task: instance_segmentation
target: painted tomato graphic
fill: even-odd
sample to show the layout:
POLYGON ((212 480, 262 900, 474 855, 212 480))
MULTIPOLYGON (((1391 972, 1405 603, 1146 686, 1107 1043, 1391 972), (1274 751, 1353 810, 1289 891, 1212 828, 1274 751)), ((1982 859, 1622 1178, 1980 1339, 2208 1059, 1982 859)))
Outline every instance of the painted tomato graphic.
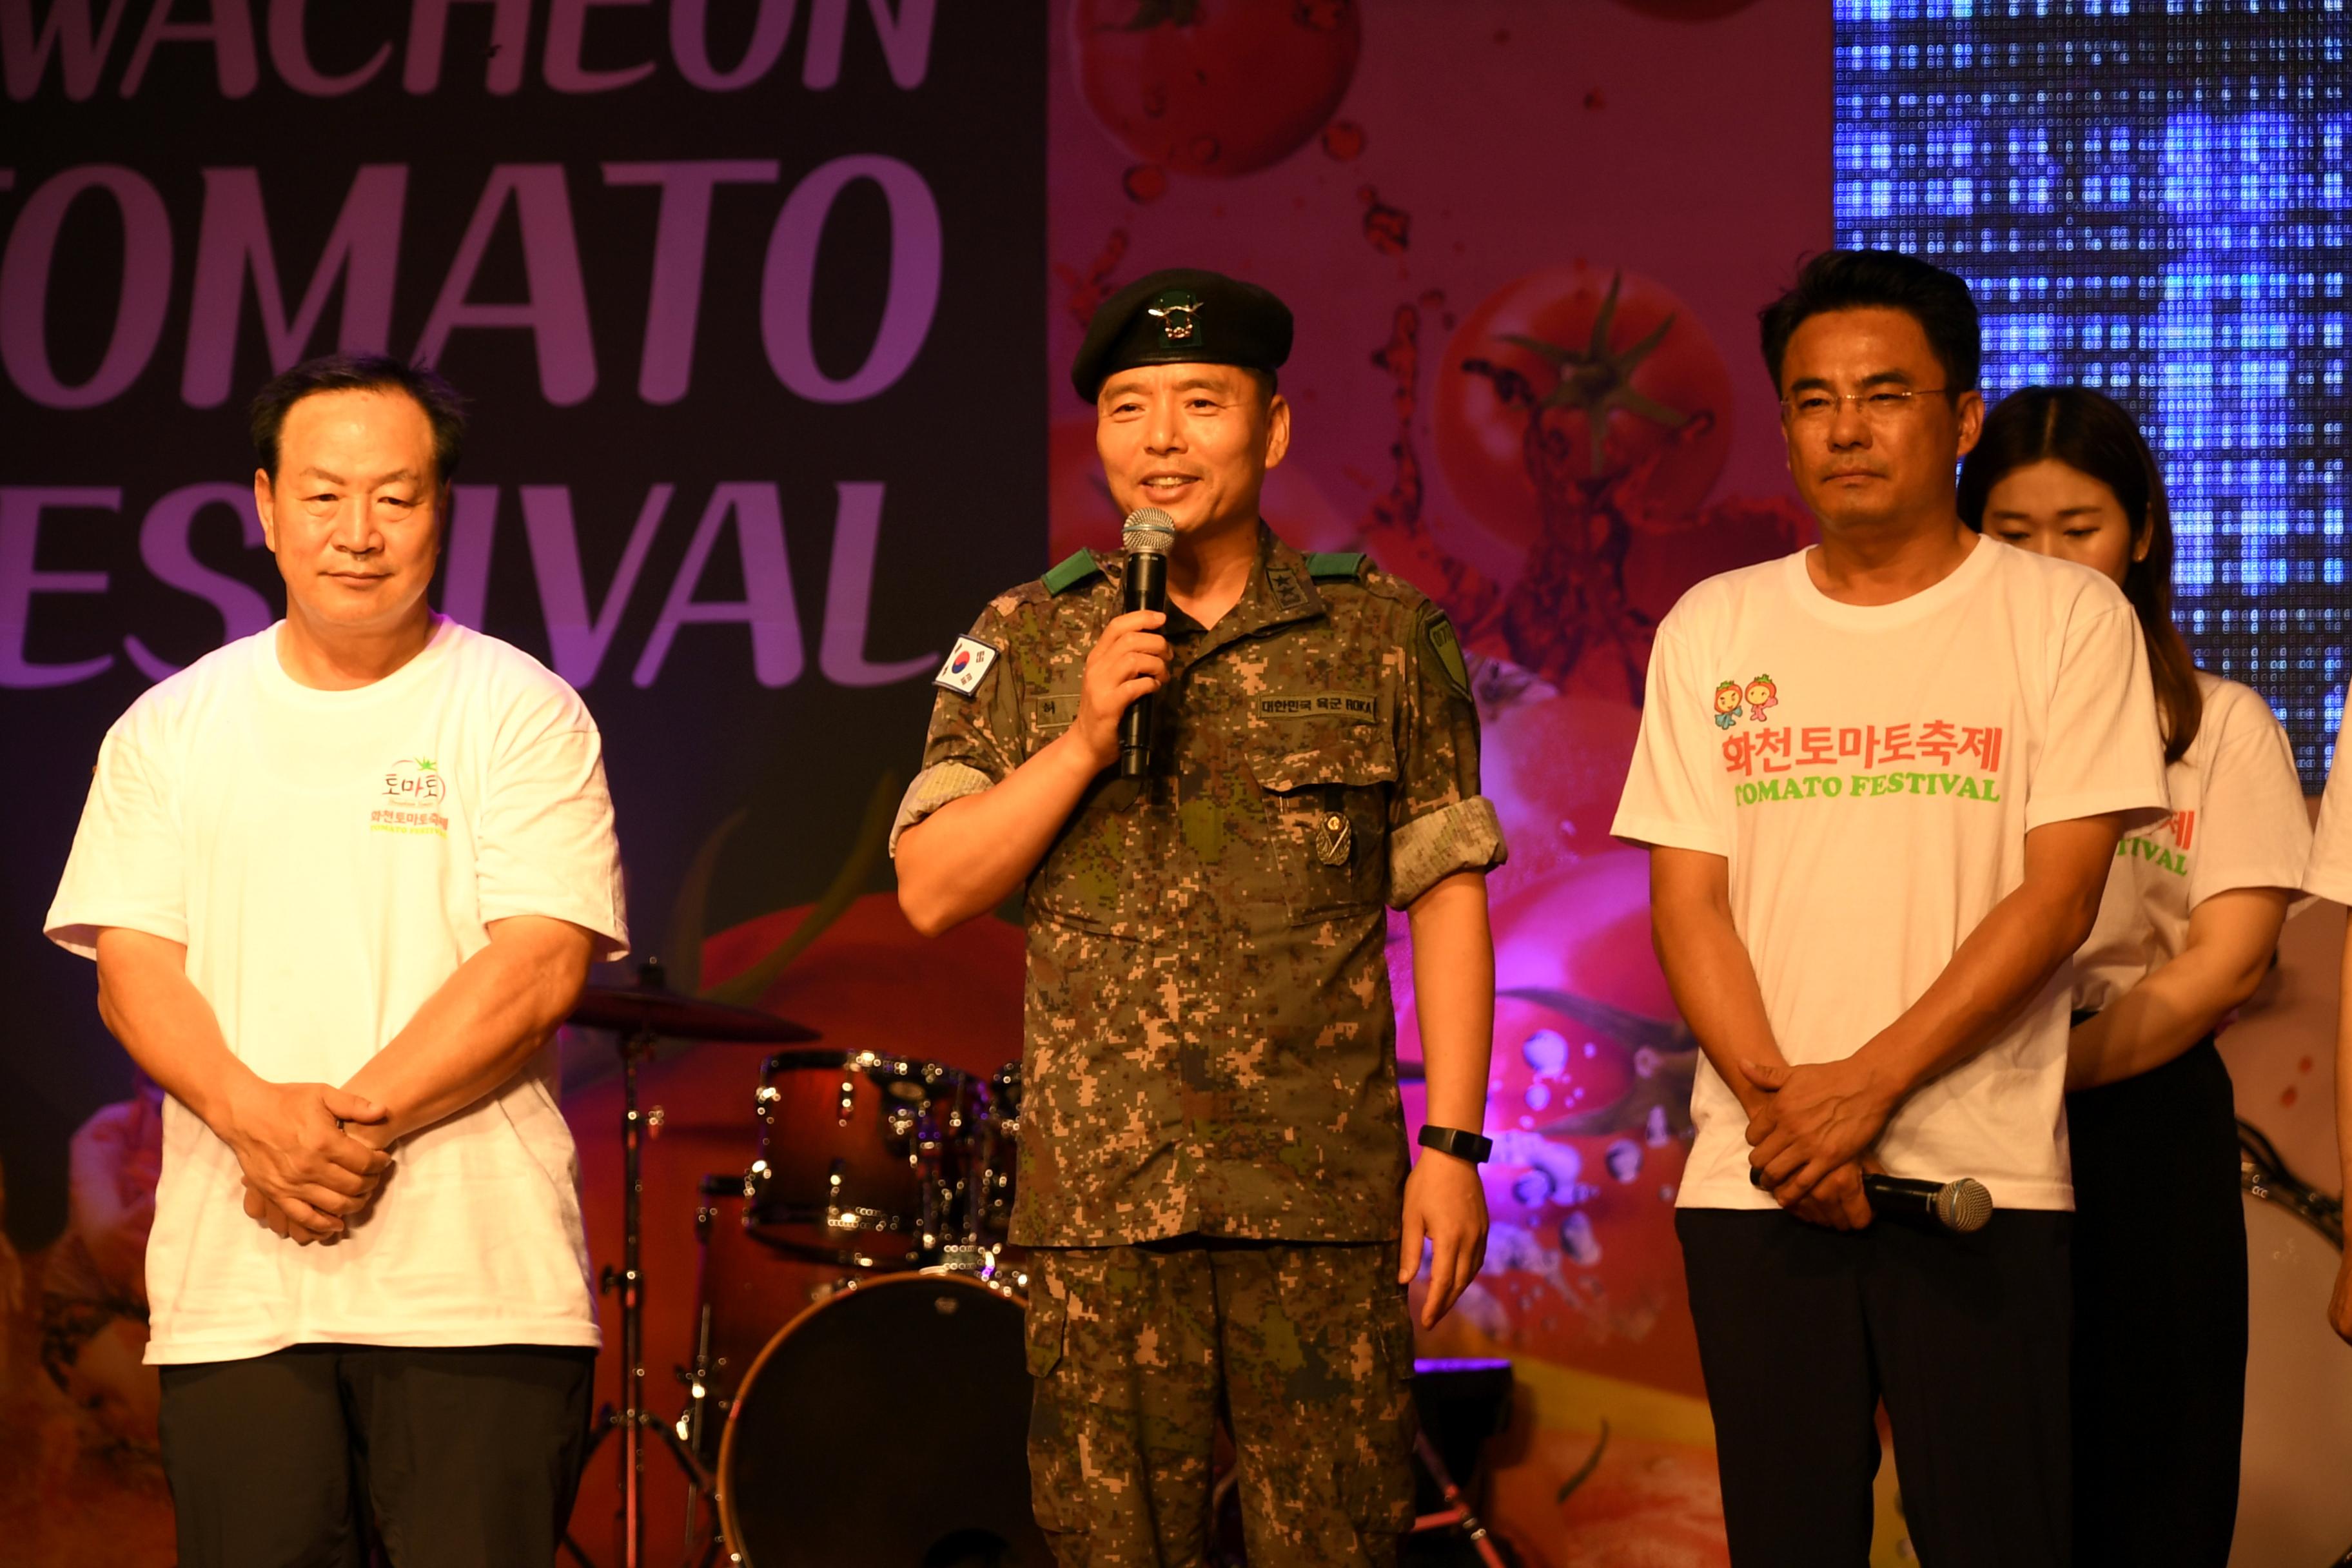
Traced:
POLYGON ((1458 502, 1488 531, 1515 544, 1532 545, 1546 529, 1588 512, 1602 493, 1617 489, 1646 511, 1677 513, 1696 506, 1717 482, 1728 450, 1731 388, 1722 358, 1699 324, 1671 293, 1649 279, 1577 266, 1535 271, 1496 291, 1464 319, 1444 353, 1433 399, 1435 455, 1458 502))
POLYGON ((1707 577, 1790 552, 1818 537, 1814 521, 1792 497, 1760 499, 1736 497, 1713 502, 1684 526, 1660 531, 1638 531, 1633 535, 1624 563, 1625 589, 1633 606, 1654 619, 1662 618, 1685 591, 1707 577))
POLYGON ((1361 48, 1361 22, 1356 0, 1077 0, 1071 5, 1070 42, 1080 87, 1089 108, 1116 142, 1139 158, 1182 174, 1226 178, 1265 168, 1304 146, 1323 129, 1346 94, 1361 48))
POLYGON ((1488 723, 1482 737, 1484 785, 1501 816, 1515 868, 1540 876, 1563 860, 1614 848, 1607 835, 1634 750, 1641 716, 1629 703, 1572 694, 1511 705, 1488 723))

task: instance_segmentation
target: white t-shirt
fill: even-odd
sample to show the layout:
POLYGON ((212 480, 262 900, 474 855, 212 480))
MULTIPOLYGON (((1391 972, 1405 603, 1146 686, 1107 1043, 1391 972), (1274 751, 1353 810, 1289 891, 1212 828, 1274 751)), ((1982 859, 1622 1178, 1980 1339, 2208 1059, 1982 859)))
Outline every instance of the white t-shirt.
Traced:
MULTIPOLYGON (((231 1050, 267 1080, 343 1083, 388 1042, 464 961, 488 944, 487 923, 521 914, 559 917, 597 932, 600 960, 626 951, 622 885, 597 730, 579 698, 562 680, 509 646, 441 618, 425 649, 389 678, 354 691, 299 686, 279 665, 274 627, 224 647, 144 693, 110 730, 46 932, 67 948, 90 957, 100 928, 131 928, 186 944, 188 975, 210 1005, 231 1050)), ((152 1315, 151 1363, 244 1359, 304 1342, 407 1346, 598 1343, 571 1136, 558 1110, 552 1047, 475 1106, 403 1139, 379 1195, 343 1238, 306 1247, 276 1237, 243 1213, 240 1169, 229 1146, 177 1100, 166 1101, 162 1173, 146 1265, 152 1315)))
POLYGON ((2352 751, 2346 742, 2352 738, 2352 701, 2347 701, 2315 830, 2301 887, 2307 892, 2340 903, 2352 904, 2352 751))
MULTIPOLYGON (((2162 806, 2161 744, 2137 620, 2118 589, 2093 571, 1980 539, 1958 568, 1929 589, 1890 605, 1855 606, 1831 599, 1811 584, 1803 552, 1716 577, 1689 591, 1657 629, 1638 745, 1612 833, 1622 839, 1726 856, 1734 924, 1750 956, 1780 1051, 1793 1065, 1845 1058, 1915 1004, 1997 901, 2021 884, 2025 833, 2047 822, 2162 806)), ((2057 1210, 2073 1206, 2063 1101, 2071 976, 2063 969, 1979 1054, 1916 1091, 1889 1121, 1876 1152, 1891 1173, 1932 1179, 1976 1176, 2001 1206, 2057 1210)), ((1693 1091, 1696 1136, 1677 1202, 1686 1207, 1769 1209, 1772 1198, 1749 1185, 1746 1118, 1730 1089, 1703 1061, 1693 1091)))
POLYGON ((2200 729, 2184 755, 2166 769, 2169 816, 2121 839, 2092 934, 2074 957, 2074 1006, 2093 1011, 2111 1005, 2185 947, 2192 909, 2220 892, 2250 888, 2297 889, 2302 883, 2313 836, 2286 732, 2262 697, 2249 688, 2200 671, 2197 678, 2203 702, 2200 729))

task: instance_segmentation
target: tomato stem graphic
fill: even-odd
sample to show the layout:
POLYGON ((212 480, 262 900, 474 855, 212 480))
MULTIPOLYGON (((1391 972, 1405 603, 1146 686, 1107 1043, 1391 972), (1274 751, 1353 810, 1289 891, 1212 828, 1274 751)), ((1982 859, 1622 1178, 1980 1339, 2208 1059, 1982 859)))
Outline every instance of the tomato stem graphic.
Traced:
POLYGON ((1664 341, 1677 318, 1672 312, 1636 342, 1621 350, 1610 346, 1622 276, 1613 273, 1608 292, 1595 318, 1588 344, 1580 351, 1517 333, 1502 334, 1499 340, 1524 349, 1542 359, 1558 375, 1556 386, 1538 403, 1538 415, 1563 408, 1586 415, 1592 476, 1599 479, 1605 465, 1605 437, 1610 416, 1620 410, 1675 430, 1683 427, 1691 416, 1657 401, 1633 386, 1633 375, 1664 341))
POLYGON ((1164 25, 1183 27, 1195 26, 1199 19, 1199 0, 1139 0, 1135 15, 1116 31, 1144 32, 1164 25))

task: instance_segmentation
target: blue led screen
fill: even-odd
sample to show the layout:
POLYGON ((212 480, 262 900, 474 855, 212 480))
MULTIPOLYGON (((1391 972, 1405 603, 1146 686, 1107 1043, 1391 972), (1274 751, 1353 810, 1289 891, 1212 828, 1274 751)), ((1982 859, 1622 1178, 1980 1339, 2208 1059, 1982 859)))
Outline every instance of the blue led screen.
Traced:
POLYGON ((2347 19, 2345 0, 2239 0, 2228 5, 2189 0, 1837 0, 1835 223, 1840 245, 1898 247, 1965 278, 1984 313, 1987 401, 2025 384, 2074 383, 2105 390, 2139 416, 2166 473, 2177 537, 2175 613, 2201 666, 2263 691, 2287 727, 2307 789, 2322 785, 2342 711, 2352 595, 2345 581, 2347 157, 2347 19))

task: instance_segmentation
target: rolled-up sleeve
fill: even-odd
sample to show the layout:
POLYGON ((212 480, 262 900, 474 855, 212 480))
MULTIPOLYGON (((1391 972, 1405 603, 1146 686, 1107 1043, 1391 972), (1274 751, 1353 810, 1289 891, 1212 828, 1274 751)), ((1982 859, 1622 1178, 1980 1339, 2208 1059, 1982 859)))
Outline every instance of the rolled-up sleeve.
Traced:
POLYGON ((904 795, 887 839, 893 858, 903 833, 954 800, 983 792, 1010 774, 1020 761, 1013 744, 1020 732, 1018 682, 1008 637, 1011 627, 1000 604, 991 604, 966 636, 994 652, 995 658, 970 694, 941 684, 937 690, 920 769, 904 795))
POLYGON ((1406 643, 1396 730, 1400 774, 1391 807, 1387 903, 1404 910, 1437 882, 1462 870, 1490 870, 1504 864, 1507 852, 1498 815, 1481 792, 1478 721, 1453 626, 1436 606, 1424 604, 1416 611, 1406 643))

